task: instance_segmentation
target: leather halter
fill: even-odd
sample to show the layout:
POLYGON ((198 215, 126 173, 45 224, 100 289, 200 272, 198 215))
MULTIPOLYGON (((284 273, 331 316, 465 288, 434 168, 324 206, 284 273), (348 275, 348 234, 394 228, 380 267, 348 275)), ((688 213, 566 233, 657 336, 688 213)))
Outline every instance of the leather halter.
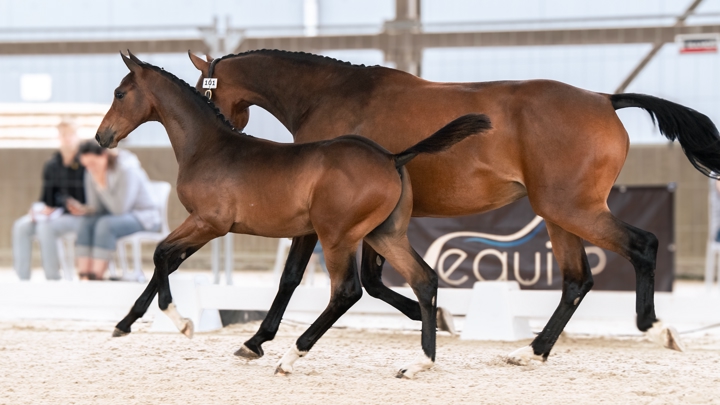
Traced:
MULTIPOLYGON (((216 58, 211 61, 208 72, 208 77, 206 78, 213 78, 214 70, 216 64, 220 59, 221 58, 216 58)), ((212 90, 210 89, 206 89, 204 94, 210 101, 212 98, 212 90)))

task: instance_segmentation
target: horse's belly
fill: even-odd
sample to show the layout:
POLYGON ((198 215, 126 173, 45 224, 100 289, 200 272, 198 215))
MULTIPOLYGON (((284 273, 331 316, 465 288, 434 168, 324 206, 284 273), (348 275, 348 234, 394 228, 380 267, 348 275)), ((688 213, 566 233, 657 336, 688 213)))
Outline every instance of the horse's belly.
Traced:
POLYGON ((236 233, 247 234, 266 237, 273 237, 277 238, 286 237, 294 237, 309 234, 314 232, 313 228, 307 216, 298 215, 293 217, 271 216, 264 216, 261 218, 243 218, 234 223, 230 231, 236 233))
POLYGON ((419 158, 408 166, 412 183, 413 197, 413 216, 443 217, 476 214, 492 210, 503 206, 523 197, 527 194, 525 186, 512 176, 503 176, 502 171, 496 171, 483 167, 470 167, 473 165, 455 165, 446 161, 438 165, 429 163, 419 158))

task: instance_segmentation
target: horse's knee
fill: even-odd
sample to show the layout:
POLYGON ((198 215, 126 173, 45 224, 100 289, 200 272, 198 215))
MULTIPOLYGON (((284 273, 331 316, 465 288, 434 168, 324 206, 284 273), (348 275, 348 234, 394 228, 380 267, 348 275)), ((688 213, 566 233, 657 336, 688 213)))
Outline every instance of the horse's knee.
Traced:
POLYGON ((153 261, 156 269, 161 267, 165 262, 167 258, 169 251, 169 246, 164 243, 160 243, 156 248, 153 257, 153 261))
POLYGON ((332 298, 335 303, 343 307, 349 307, 356 303, 361 298, 363 293, 362 288, 359 282, 355 281, 349 281, 344 283, 335 290, 332 298))
POLYGON ((302 282, 302 278, 304 273, 303 271, 298 271, 295 269, 291 269, 283 272, 279 285, 279 290, 282 292, 289 292, 294 291, 297 286, 302 282))

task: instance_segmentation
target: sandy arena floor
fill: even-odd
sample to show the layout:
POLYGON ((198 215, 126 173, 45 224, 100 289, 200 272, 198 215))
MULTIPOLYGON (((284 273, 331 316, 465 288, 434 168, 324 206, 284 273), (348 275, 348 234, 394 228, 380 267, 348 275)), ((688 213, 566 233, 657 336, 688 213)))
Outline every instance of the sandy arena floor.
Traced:
POLYGON ((615 339, 562 337, 547 363, 521 367, 506 364, 502 356, 521 345, 517 343, 463 341, 441 334, 438 340, 438 362, 433 370, 421 374, 413 381, 394 379, 396 369, 416 356, 419 350, 419 333, 332 329, 305 358, 298 360, 294 374, 283 377, 273 375, 274 364, 305 327, 283 325, 275 341, 264 344, 266 357, 249 363, 231 355, 256 327, 257 323, 233 326, 215 333, 197 334, 192 341, 179 334, 149 334, 140 324, 137 332, 122 338, 110 338, 111 324, 94 324, 79 322, 35 321, 0 323, 0 404, 219 404, 223 403, 280 404, 449 404, 453 403, 504 404, 544 403, 549 404, 624 403, 640 404, 720 403, 720 338, 708 335, 687 338, 688 352, 680 353, 663 349, 640 339, 615 339))

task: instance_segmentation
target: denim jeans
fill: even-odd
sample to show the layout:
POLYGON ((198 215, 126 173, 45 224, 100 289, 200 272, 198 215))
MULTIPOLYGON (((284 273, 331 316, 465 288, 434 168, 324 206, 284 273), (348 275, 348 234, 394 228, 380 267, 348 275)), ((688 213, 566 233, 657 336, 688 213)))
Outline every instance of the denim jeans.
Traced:
POLYGON ((76 242, 76 257, 87 257, 104 260, 110 260, 116 249, 116 245, 117 239, 143 230, 142 226, 136 217, 130 213, 119 215, 104 215, 84 216, 78 230, 78 236, 76 242))
POLYGON ((56 240, 65 234, 77 231, 83 217, 64 214, 57 218, 34 222, 29 214, 20 218, 13 224, 13 254, 14 268, 20 280, 29 280, 31 273, 31 261, 33 236, 37 236, 40 246, 43 266, 47 280, 57 280, 61 278, 59 270, 59 263, 56 240))

